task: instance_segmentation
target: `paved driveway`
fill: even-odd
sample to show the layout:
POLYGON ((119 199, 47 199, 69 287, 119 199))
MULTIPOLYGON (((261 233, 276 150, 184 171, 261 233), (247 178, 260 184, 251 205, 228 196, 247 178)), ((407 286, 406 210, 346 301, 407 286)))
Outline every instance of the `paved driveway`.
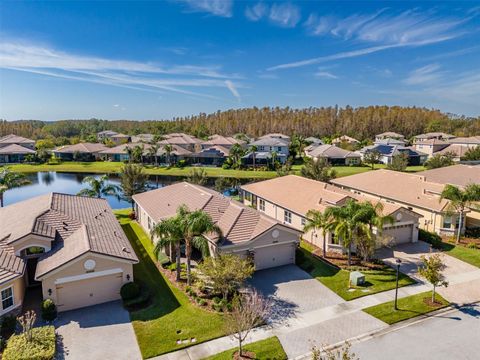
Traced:
POLYGON ((57 333, 59 338, 59 353, 56 359, 82 359, 132 359, 130 360, 142 359, 128 313, 118 301, 60 313, 54 324, 57 329, 57 333))
MULTIPOLYGON (((466 304, 480 301, 480 269, 474 266, 448 255, 443 254, 443 260, 446 267, 443 273, 449 283, 449 287, 438 289, 439 293, 451 302, 459 304, 466 304)), ((385 262, 395 268, 395 259, 398 258, 402 260, 400 271, 421 282, 425 280, 418 275, 418 267, 421 263, 421 256, 430 256, 435 250, 431 249, 430 244, 420 241, 416 243, 400 245, 392 249, 385 248, 378 251, 378 256, 385 262)))

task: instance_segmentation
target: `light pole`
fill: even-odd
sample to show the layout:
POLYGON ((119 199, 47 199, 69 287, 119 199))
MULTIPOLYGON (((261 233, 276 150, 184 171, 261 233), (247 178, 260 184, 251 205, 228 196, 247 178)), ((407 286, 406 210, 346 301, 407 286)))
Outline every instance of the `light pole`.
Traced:
POLYGON ((399 273, 400 266, 401 264, 401 260, 397 258, 396 261, 397 270, 396 273, 396 285, 395 294, 394 309, 397 310, 398 310, 397 304, 398 294, 399 273))

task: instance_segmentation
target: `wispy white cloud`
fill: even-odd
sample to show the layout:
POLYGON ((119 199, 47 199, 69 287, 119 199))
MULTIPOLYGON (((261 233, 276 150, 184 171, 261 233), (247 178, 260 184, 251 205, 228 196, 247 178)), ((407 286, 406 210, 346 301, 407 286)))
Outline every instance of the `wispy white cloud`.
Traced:
POLYGON ((228 89, 229 89, 233 96, 235 96, 239 102, 241 101, 241 97, 235 85, 232 81, 228 80, 225 80, 225 84, 228 89))
POLYGON ((247 7, 245 11, 245 15, 249 20, 254 21, 260 21, 263 17, 267 19, 274 24, 282 27, 291 28, 295 27, 301 19, 301 12, 299 7, 290 3, 275 3, 269 6, 264 3, 260 2, 253 6, 247 7))
POLYGON ((480 45, 476 45, 478 46, 473 46, 448 52, 445 52, 427 57, 423 56, 422 57, 417 59, 419 61, 434 61, 442 59, 450 58, 464 55, 472 53, 476 51, 480 50, 480 45))
POLYGON ((205 12, 215 16, 224 17, 233 17, 233 0, 176 0, 177 2, 182 3, 186 5, 190 11, 199 12, 205 12))
MULTIPOLYGON (((225 80, 229 80, 233 84, 232 80, 241 78, 238 74, 223 74, 219 66, 180 65, 164 66, 148 62, 137 62, 78 55, 60 51, 52 48, 26 44, 12 41, 8 42, 0 42, 0 68, 27 72, 70 80, 74 80, 121 87, 138 90, 149 91, 165 91, 205 97, 212 97, 212 95, 191 91, 190 88, 225 88, 225 80)), ((235 87, 241 87, 241 84, 236 84, 235 87)))
POLYGON ((115 104, 112 106, 118 108, 120 105, 119 104, 115 104))
POLYGON ((338 79, 338 76, 337 76, 330 72, 324 71, 319 71, 313 74, 316 78, 333 79, 338 79))
POLYGON ((408 76, 403 82, 408 85, 429 84, 442 78, 443 73, 440 70, 440 64, 430 64, 416 69, 410 72, 408 76))

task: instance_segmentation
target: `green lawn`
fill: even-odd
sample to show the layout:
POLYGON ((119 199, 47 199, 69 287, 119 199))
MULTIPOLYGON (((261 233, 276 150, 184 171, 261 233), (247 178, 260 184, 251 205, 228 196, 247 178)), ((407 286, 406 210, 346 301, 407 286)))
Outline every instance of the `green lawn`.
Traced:
MULTIPOLYGON (((386 266, 378 270, 361 271, 365 276, 366 285, 359 288, 349 289, 349 271, 337 268, 330 265, 311 254, 311 248, 307 243, 302 242, 300 247, 297 251, 297 265, 341 297, 348 301, 364 296, 393 289, 396 284, 396 271, 390 267, 386 266)), ((400 287, 413 284, 416 282, 404 274, 400 273, 399 282, 400 287)))
POLYGON ((426 303, 423 299, 431 299, 432 291, 426 292, 398 299, 398 310, 394 310, 394 301, 384 303, 364 309, 363 311, 371 315, 388 324, 393 324, 408 319, 423 315, 435 310, 448 306, 449 302, 442 297, 437 292, 435 298, 439 304, 433 307, 426 303))
MULTIPOLYGON (((287 356, 284 351, 277 337, 272 337, 267 339, 255 342, 244 346, 245 351, 254 352, 256 355, 255 359, 268 360, 286 360, 287 356)), ((231 349, 215 355, 206 358, 203 360, 232 360, 233 355, 238 349, 231 349)))
MULTIPOLYGON (((56 164, 14 164, 9 166, 12 170, 25 173, 46 171, 67 172, 107 173, 119 173, 123 165, 123 162, 105 162, 100 161, 96 162, 64 162, 56 164)), ((276 171, 270 171, 236 170, 211 167, 204 167, 208 177, 217 177, 252 178, 257 178, 264 179, 276 177, 276 171)), ((147 164, 146 169, 146 173, 150 175, 169 176, 188 176, 191 167, 179 168, 156 168, 147 164)), ((372 169, 367 166, 334 166, 338 177, 348 176, 369 171, 372 169)), ((412 172, 424 170, 423 166, 418 167, 410 167, 406 170, 412 172)), ((301 165, 294 165, 292 168, 295 174, 300 174, 301 165)), ((385 166, 376 164, 376 168, 384 168, 385 166)))
POLYGON ((445 253, 460 260, 480 268, 480 249, 473 249, 460 245, 455 245, 450 243, 442 242, 436 245, 445 253))
POLYGON ((153 246, 139 225, 128 218, 129 210, 120 210, 115 212, 140 261, 139 264, 134 265, 134 279, 147 285, 152 294, 152 304, 147 308, 129 313, 143 358, 147 358, 173 351, 225 335, 224 323, 222 315, 204 310, 190 303, 186 295, 174 287, 162 275, 154 264, 153 246), (193 338, 197 339, 195 343, 185 343, 177 344, 177 340, 189 340, 193 338))

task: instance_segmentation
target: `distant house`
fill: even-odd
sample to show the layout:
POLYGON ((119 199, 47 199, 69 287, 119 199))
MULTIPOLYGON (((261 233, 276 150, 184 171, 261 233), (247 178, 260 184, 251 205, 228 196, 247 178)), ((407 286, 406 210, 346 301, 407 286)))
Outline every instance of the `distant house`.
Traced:
POLYGON ((134 143, 139 143, 143 142, 144 143, 150 143, 154 140, 155 136, 156 135, 145 133, 147 134, 143 134, 133 135, 131 138, 131 142, 134 143))
POLYGON ((272 138, 276 139, 280 139, 284 140, 289 143, 291 138, 288 136, 284 134, 280 133, 269 133, 259 137, 258 139, 272 138))
POLYGON ((439 155, 443 156, 447 155, 452 156, 452 160, 456 162, 458 162, 462 160, 462 159, 466 154, 469 149, 469 147, 464 146, 456 144, 449 144, 449 145, 441 150, 434 153, 434 155, 439 155))
POLYGON ((316 137, 308 137, 304 139, 306 143, 308 143, 310 145, 322 145, 323 143, 324 142, 320 139, 316 137))
POLYGON ((443 150, 449 146, 449 143, 443 140, 435 139, 437 138, 434 138, 426 140, 418 141, 420 140, 414 142, 413 148, 418 151, 422 152, 426 154, 430 157, 432 156, 439 151, 443 150))
POLYGON ((110 139, 113 136, 118 135, 118 133, 114 131, 109 130, 105 130, 97 133, 97 139, 100 141, 102 141, 106 139, 110 139))
POLYGON ((189 154, 188 158, 190 163, 194 165, 213 166, 222 166, 225 161, 229 155, 230 150, 225 147, 217 145, 218 146, 212 146, 204 149, 199 152, 189 154))
POLYGON ((405 138, 404 135, 394 132, 383 132, 385 133, 377 134, 375 137, 375 142, 384 140, 389 139, 399 140, 404 142, 405 138))
MULTIPOLYGON (((301 232, 287 224, 283 224, 275 219, 208 188, 184 182, 180 182, 169 186, 135 195, 133 197, 138 222, 148 234, 155 225, 162 220, 176 215, 177 208, 182 205, 186 205, 191 211, 202 210, 207 213, 222 231, 222 238, 212 234, 203 234, 207 238, 211 257, 220 253, 231 253, 241 257, 251 258, 256 270, 265 269, 295 263, 295 253, 301 232)), ((158 241, 154 237, 153 242, 158 241)))
POLYGON ((351 151, 348 151, 336 146, 327 144, 325 145, 318 145, 316 146, 312 145, 305 150, 305 156, 316 159, 323 158, 327 160, 333 165, 356 165, 360 164, 361 160, 361 155, 351 151))
POLYGON ((101 158, 101 152, 110 149, 104 145, 100 143, 78 143, 78 144, 62 146, 57 148, 52 151, 55 157, 63 160, 67 160, 92 161, 97 160, 101 158))
POLYGON ((202 147, 201 146, 202 141, 193 136, 187 134, 181 133, 172 133, 164 136, 164 139, 159 142, 160 145, 166 145, 166 144, 179 146, 191 152, 201 151, 202 147))
POLYGON ((19 163, 24 161, 27 155, 35 155, 35 141, 30 139, 25 138, 17 135, 10 134, 0 138, 0 163, 19 163))
POLYGON ((246 142, 242 140, 239 140, 233 137, 227 137, 220 135, 211 135, 208 140, 201 143, 202 150, 203 149, 207 149, 211 147, 218 146, 229 149, 234 145, 237 144, 242 146, 242 147, 246 146, 246 142))
POLYGON ((405 146, 406 143, 405 140, 401 140, 392 138, 384 138, 386 139, 375 140, 374 144, 379 145, 396 145, 405 146))
MULTIPOLYGON (((245 205, 252 206, 265 214, 301 231, 309 220, 307 214, 309 210, 324 212, 327 208, 342 206, 349 200, 363 202, 368 201, 374 203, 382 203, 384 215, 391 215, 394 220, 394 224, 385 224, 383 231, 383 236, 387 243, 396 244, 416 242, 418 238, 418 220, 421 216, 403 207, 375 199, 370 199, 364 196, 346 191, 329 184, 294 175, 288 175, 241 186, 241 196, 245 205)), ((326 238, 327 251, 343 252, 345 250, 339 237, 335 235, 334 231, 327 231, 326 238)), ((303 234, 302 238, 323 249, 323 238, 322 229, 318 229, 303 234)), ((377 246, 381 245, 380 241, 377 246)))
POLYGON ((332 144, 336 146, 339 146, 344 143, 352 145, 356 145, 360 143, 360 141, 356 139, 346 135, 342 135, 342 136, 336 138, 332 140, 332 144))
POLYGON ((113 142, 118 145, 126 143, 131 142, 131 136, 119 133, 110 130, 107 130, 97 133, 97 138, 99 141, 103 141, 107 139, 111 140, 113 142))
POLYGON ((107 160, 119 162, 128 161, 130 160, 129 149, 133 149, 137 145, 141 146, 145 149, 150 145, 141 143, 137 144, 133 143, 123 144, 116 146, 112 148, 108 148, 99 152, 99 155, 103 158, 107 160))
POLYGON ((414 144, 418 142, 421 142, 434 139, 447 141, 452 139, 456 137, 455 136, 450 134, 448 134, 441 132, 431 132, 427 133, 414 136, 414 144))
POLYGON ((468 149, 476 148, 476 147, 480 146, 480 136, 474 136, 470 137, 458 137, 447 140, 449 144, 456 145, 464 147, 468 149))
POLYGON ((274 161, 278 161, 281 164, 285 164, 287 160, 288 156, 284 154, 280 153, 276 153, 275 155, 271 152, 264 152, 266 151, 260 152, 258 151, 254 153, 250 152, 243 156, 241 160, 242 165, 249 167, 254 165, 257 166, 272 166, 274 161))
POLYGON ((411 148, 397 145, 370 145, 372 146, 367 146, 358 151, 359 154, 361 154, 363 160, 366 154, 370 152, 376 152, 380 153, 380 162, 386 164, 390 164, 392 161, 394 156, 401 154, 406 154, 408 158, 408 165, 411 166, 421 165, 428 159, 428 155, 422 152, 415 150, 411 148))

